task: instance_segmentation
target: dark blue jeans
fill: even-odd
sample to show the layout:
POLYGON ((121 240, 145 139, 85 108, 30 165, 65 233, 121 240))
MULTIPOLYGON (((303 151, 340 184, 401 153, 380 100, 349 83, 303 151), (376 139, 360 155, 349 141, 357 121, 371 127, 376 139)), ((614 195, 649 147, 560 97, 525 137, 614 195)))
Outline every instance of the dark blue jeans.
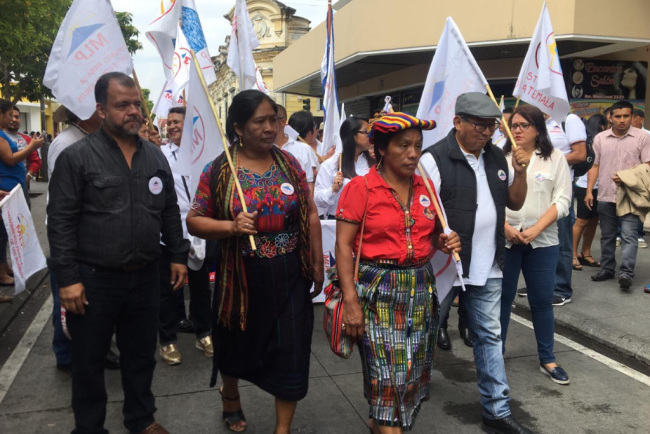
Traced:
POLYGON ((501 301, 501 335, 504 353, 512 306, 516 293, 520 271, 523 273, 527 289, 528 299, 531 309, 533 326, 537 342, 538 355, 541 363, 551 363, 556 360, 553 352, 554 336, 553 290, 555 283, 555 270, 560 250, 558 246, 542 247, 534 249, 529 245, 513 245, 510 249, 506 249, 502 296, 501 301))
POLYGON ((67 321, 72 340, 73 359, 72 374, 72 404, 75 420, 75 428, 71 434, 107 434, 104 424, 106 413, 107 396, 104 379, 104 366, 106 354, 110 346, 112 336, 115 331, 120 356, 121 376, 124 395, 123 413, 125 427, 132 432, 141 432, 154 422, 155 402, 151 387, 156 360, 157 334, 160 299, 160 279, 157 260, 136 271, 118 271, 80 264, 80 279, 85 288, 88 304, 83 315, 67 314, 67 321))
POLYGON ((554 295, 566 298, 572 298, 573 290, 571 285, 573 257, 573 234, 574 210, 571 205, 569 215, 557 221, 559 244, 559 255, 556 268, 554 295))
POLYGON ((72 363, 72 345, 70 339, 65 334, 63 330, 61 318, 61 305, 59 295, 59 289, 55 275, 51 270, 50 273, 50 279, 53 302, 52 322, 54 330, 52 345, 53 352, 55 353, 57 365, 68 365, 72 363))

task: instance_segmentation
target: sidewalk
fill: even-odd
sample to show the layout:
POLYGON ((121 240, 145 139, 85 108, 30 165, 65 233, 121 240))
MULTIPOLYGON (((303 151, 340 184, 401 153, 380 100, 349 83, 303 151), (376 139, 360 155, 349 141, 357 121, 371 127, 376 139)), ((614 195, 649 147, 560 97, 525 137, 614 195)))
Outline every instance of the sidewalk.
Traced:
MULTIPOLYGON (((573 271, 572 284, 574 292, 571 303, 554 309, 556 323, 627 355, 650 365, 650 294, 644 294, 643 289, 650 281, 650 248, 638 249, 634 283, 630 291, 626 293, 620 290, 617 280, 598 282, 591 281, 591 276, 598 272, 600 268, 583 267, 583 271, 573 271)), ((597 261, 600 257, 600 230, 597 231, 592 248, 592 253, 597 261)), ((516 297, 515 306, 529 310, 527 299, 522 297, 516 297)), ((620 265, 620 248, 617 248, 617 266, 620 265)), ((519 288, 526 286, 524 280, 520 277, 519 288)), ((650 234, 645 237, 650 239, 650 234)))
MULTIPOLYGON (((26 290, 14 297, 14 300, 10 303, 0 303, 0 333, 4 332, 10 325, 12 320, 19 314, 23 306, 42 282, 47 278, 48 274, 47 268, 37 273, 27 281, 26 290)), ((49 256, 49 245, 47 241, 47 233, 45 223, 46 201, 47 183, 41 182, 31 182, 31 194, 32 216, 40 244, 46 257, 49 256)), ((13 287, 0 287, 0 295, 13 295, 15 288, 13 287)))

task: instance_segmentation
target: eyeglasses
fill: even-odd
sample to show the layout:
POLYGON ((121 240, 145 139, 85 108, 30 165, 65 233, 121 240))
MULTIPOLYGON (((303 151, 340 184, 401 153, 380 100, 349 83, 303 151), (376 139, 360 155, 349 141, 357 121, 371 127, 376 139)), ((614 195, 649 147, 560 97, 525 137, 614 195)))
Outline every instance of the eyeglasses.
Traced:
POLYGON ((368 135, 370 131, 368 130, 361 130, 356 133, 357 134, 368 135))
POLYGON ((475 131, 476 131, 480 133, 484 132, 487 128, 490 132, 493 132, 497 129, 500 124, 497 120, 493 123, 477 123, 463 117, 460 118, 465 122, 470 124, 474 126, 475 131))
POLYGON ((528 130, 531 126, 531 123, 527 123, 524 122, 520 123, 514 123, 510 126, 510 130, 513 131, 514 131, 519 128, 521 128, 523 132, 524 131, 528 130))

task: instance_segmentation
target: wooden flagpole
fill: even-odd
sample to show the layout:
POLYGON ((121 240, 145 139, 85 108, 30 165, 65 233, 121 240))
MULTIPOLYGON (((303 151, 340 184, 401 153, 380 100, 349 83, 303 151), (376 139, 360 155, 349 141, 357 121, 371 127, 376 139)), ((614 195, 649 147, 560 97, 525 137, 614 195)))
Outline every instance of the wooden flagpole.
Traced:
POLYGON ((520 101, 520 97, 517 97, 516 103, 515 104, 514 109, 517 109, 518 106, 520 101))
MULTIPOLYGON (((245 197, 238 178, 236 169, 234 166, 228 147, 229 142, 222 129, 216 109, 209 93, 208 88, 203 76, 201 68, 196 58, 194 50, 191 50, 192 58, 203 88, 210 103, 211 109, 224 145, 224 151, 233 176, 237 191, 241 201, 243 213, 244 212, 248 213, 247 207, 245 201, 245 197)), ((252 250, 257 250, 253 235, 248 235, 252 250)))
MULTIPOLYGON (((513 149, 517 147, 516 143, 507 122, 505 122, 505 120, 502 116, 502 123, 512 144, 513 148, 513 149)), ((493 101, 497 107, 500 107, 489 85, 486 82, 485 86, 487 90, 488 94, 493 101)), ((522 166, 525 167, 525 165, 522 166)))
MULTIPOLYGON (((434 192, 431 186, 428 178, 426 173, 420 163, 418 163, 418 169, 424 181, 426 188, 430 195, 440 222, 442 226, 443 230, 449 227, 442 212, 440 205, 438 201, 438 196, 434 192)), ((452 253, 456 261, 460 262, 461 260, 459 255, 455 250, 452 253)))
POLYGON ((499 106, 500 108, 503 104, 504 99, 504 95, 501 95, 500 102, 499 101, 499 106))
POLYGON ((153 128, 153 123, 149 109, 141 87, 136 73, 135 68, 134 68, 132 72, 133 78, 139 90, 143 108, 146 116, 149 122, 149 130, 151 131, 155 131, 153 128))
POLYGON ((339 155, 339 166, 338 164, 339 168, 338 171, 341 172, 342 170, 342 151, 339 155))

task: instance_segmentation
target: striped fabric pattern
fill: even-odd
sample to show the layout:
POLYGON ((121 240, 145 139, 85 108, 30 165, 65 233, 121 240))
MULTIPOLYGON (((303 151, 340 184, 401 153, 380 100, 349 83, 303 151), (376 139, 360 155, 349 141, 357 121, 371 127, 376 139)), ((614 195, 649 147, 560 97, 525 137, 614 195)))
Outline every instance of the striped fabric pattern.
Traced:
POLYGON ((429 393, 433 357, 438 325, 438 309, 434 275, 429 260, 422 264, 407 268, 388 263, 361 263, 359 275, 358 296, 364 312, 365 332, 360 344, 364 377, 364 393, 370 408, 370 415, 378 425, 400 427, 406 432, 412 429, 422 401, 429 393))
POLYGON ((385 134, 392 133, 405 129, 412 128, 416 128, 424 130, 433 130, 436 126, 436 122, 433 120, 420 120, 408 114, 400 112, 394 112, 383 116, 373 122, 369 133, 369 137, 371 142, 376 132, 385 134))

